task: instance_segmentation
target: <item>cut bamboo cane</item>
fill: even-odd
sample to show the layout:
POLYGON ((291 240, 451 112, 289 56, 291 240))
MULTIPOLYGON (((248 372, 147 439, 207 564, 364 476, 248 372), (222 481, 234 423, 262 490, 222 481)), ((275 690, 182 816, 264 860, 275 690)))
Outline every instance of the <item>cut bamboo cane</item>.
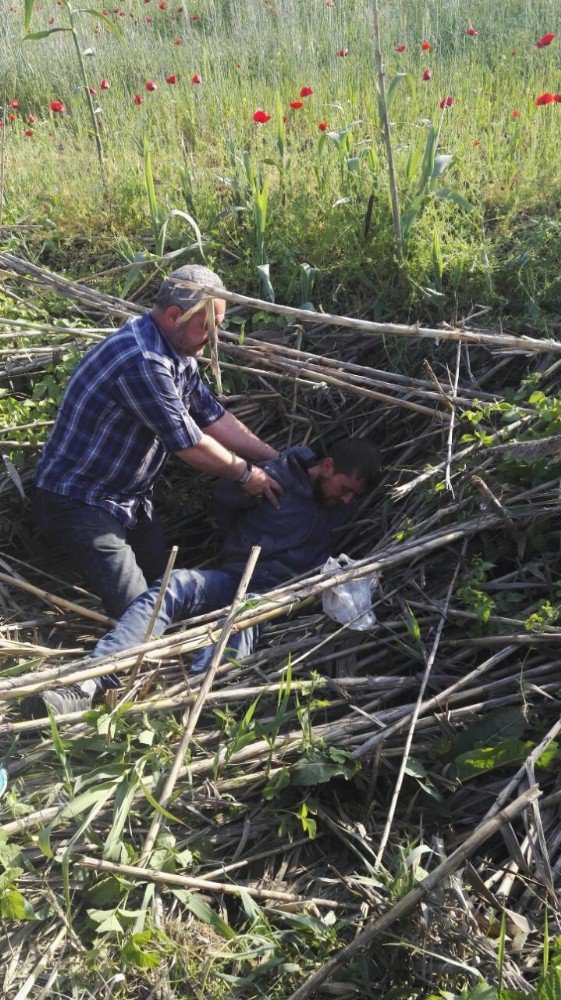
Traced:
POLYGON ((102 613, 86 608, 74 602, 65 599, 33 585, 22 579, 19 579, 4 573, 0 573, 0 582, 24 591, 37 597, 59 610, 63 610, 100 623, 107 626, 115 625, 115 621, 102 613))
POLYGON ((295 903, 307 908, 316 906, 339 910, 355 910, 359 908, 356 903, 345 904, 340 901, 321 897, 302 897, 293 893, 257 887, 248 884, 238 885, 231 883, 211 881, 205 878, 198 878, 162 872, 136 866, 122 865, 82 855, 73 862, 75 867, 117 874, 144 882, 149 881, 162 885, 194 889, 203 892, 216 892, 231 895, 238 895, 243 891, 253 898, 283 903, 295 903))
MULTIPOLYGON (((170 553, 164 574, 163 574, 155 604, 144 636, 144 646, 151 641, 153 630, 161 608, 168 585, 170 577, 174 567, 178 551, 178 546, 173 546, 170 553)), ((132 687, 135 681, 143 661, 145 654, 141 653, 132 668, 129 680, 125 686, 122 696, 123 701, 132 687)))
MULTIPOLYGON (((469 332, 463 329, 445 329, 358 320, 351 317, 339 316, 296 308, 269 302, 222 289, 219 295, 227 301, 274 314, 287 316, 300 322, 330 325, 377 335, 391 335, 419 340, 427 339, 458 343, 459 342, 484 347, 493 348, 500 347, 504 349, 521 351, 525 353, 561 353, 561 343, 550 339, 539 340, 534 338, 513 336, 504 334, 488 334, 477 332, 469 332)), ((212 287, 178 280, 178 284, 191 290, 198 290, 207 294, 212 294, 212 287)))
MULTIPOLYGON (((185 722, 185 728, 171 768, 165 781, 159 800, 160 808, 165 809, 170 799, 179 776, 180 769, 199 717, 211 688, 215 675, 230 636, 239 605, 244 597, 261 550, 259 546, 253 546, 233 601, 231 609, 225 621, 215 650, 196 701, 185 722)), ((141 863, 148 862, 162 822, 162 813, 158 811, 154 816, 139 858, 141 863)))

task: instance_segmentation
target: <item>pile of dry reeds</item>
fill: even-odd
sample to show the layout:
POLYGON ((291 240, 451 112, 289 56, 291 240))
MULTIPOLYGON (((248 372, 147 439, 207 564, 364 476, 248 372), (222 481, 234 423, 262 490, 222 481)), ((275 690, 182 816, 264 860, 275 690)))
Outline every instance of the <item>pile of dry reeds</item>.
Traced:
MULTIPOLYGON (((241 592, 229 615, 209 614, 111 660, 110 668, 135 681, 125 695, 87 720, 69 715, 47 736, 44 721, 20 721, 16 701, 33 691, 106 673, 109 663, 82 659, 108 624, 93 598, 67 581, 39 551, 7 531, 0 571, 3 721, 0 730, 11 789, 2 802, 2 830, 35 867, 19 883, 33 904, 51 906, 45 922, 5 931, 4 946, 16 958, 6 964, 4 992, 46 987, 55 959, 63 981, 83 946, 64 913, 63 894, 78 913, 82 894, 110 873, 130 886, 154 886, 143 898, 164 928, 179 914, 172 887, 196 891, 228 914, 229 897, 250 896, 280 923, 298 910, 318 917, 330 910, 348 921, 335 956, 308 980, 296 975, 293 997, 308 997, 328 980, 338 996, 355 996, 361 982, 354 956, 366 952, 373 983, 392 983, 397 940, 407 944, 407 990, 478 974, 496 980, 496 944, 503 912, 508 943, 502 969, 503 984, 530 992, 539 971, 546 913, 551 931, 559 934, 557 900, 561 877, 561 841, 556 757, 561 676, 556 615, 561 575, 557 412, 522 386, 523 381, 554 397, 561 343, 476 330, 466 324, 428 330, 292 310, 227 293, 241 316, 255 307, 284 315, 289 324, 255 331, 242 341, 231 332, 220 333, 211 365, 232 391, 232 410, 276 446, 306 442, 318 448, 347 435, 367 436, 382 443, 385 475, 336 544, 358 561, 354 567, 329 578, 317 571, 248 603, 241 592), (366 633, 335 624, 322 614, 320 596, 337 582, 376 574, 381 580, 374 602, 379 624, 366 633), (185 672, 190 653, 214 638, 255 621, 267 622, 262 645, 249 661, 212 669, 201 686, 185 672), (200 850, 200 858, 161 868, 162 828, 175 835, 175 851, 200 850), (314 840, 306 833, 312 815, 318 829, 314 840)), ((119 321, 139 308, 0 253, 5 286, 29 308, 52 292, 74 300, 79 326, 3 320, 3 385, 21 397, 71 343, 85 348, 119 321)), ((169 535, 193 565, 214 557, 204 484, 171 464, 159 492, 169 535)), ((30 481, 8 464, 0 490, 0 513, 5 525, 27 520, 17 491, 30 481)), ((22 425, 4 430, 0 448, 6 456, 22 425)))

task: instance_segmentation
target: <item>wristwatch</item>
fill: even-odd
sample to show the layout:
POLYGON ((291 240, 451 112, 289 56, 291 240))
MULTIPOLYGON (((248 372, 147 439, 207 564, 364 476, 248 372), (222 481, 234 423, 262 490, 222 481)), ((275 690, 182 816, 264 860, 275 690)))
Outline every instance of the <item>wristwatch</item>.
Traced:
POLYGON ((253 466, 251 462, 247 461, 246 464, 246 469, 242 475, 237 481, 241 485, 243 486, 247 484, 251 478, 252 474, 253 466))

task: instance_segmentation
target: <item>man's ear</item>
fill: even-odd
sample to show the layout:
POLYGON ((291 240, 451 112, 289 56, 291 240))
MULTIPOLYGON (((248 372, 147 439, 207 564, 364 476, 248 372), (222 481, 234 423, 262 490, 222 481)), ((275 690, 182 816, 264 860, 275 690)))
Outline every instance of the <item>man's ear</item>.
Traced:
POLYGON ((182 309, 177 305, 171 305, 165 310, 166 319, 175 325, 178 319, 182 314, 182 309))
POLYGON ((322 466, 322 472, 324 475, 331 476, 334 474, 334 462, 331 457, 327 457, 323 459, 322 466))

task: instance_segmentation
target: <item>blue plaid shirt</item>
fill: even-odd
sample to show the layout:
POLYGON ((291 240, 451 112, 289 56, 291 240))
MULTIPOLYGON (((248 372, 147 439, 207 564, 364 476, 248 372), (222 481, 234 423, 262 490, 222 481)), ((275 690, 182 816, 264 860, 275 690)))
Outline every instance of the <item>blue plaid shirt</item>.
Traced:
POLYGON ((202 439, 202 430, 224 416, 224 409, 201 380, 195 358, 181 358, 160 332, 152 313, 131 320, 95 347, 82 359, 71 377, 62 400, 55 424, 38 462, 35 479, 36 486, 108 510, 127 527, 134 527, 140 505, 151 517, 153 484, 168 454, 197 444, 202 439))

